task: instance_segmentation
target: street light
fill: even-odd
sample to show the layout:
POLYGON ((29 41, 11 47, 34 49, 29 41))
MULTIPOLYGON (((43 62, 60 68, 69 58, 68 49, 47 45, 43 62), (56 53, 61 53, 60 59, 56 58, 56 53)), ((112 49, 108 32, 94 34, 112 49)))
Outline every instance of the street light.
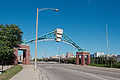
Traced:
POLYGON ((59 50, 59 65, 60 63, 60 46, 55 44, 52 45, 58 46, 57 47, 59 50))
POLYGON ((58 9, 49 8, 45 8, 39 9, 37 7, 38 11, 48 10, 59 11, 58 9))
POLYGON ((59 65, 60 63, 60 47, 58 45, 59 51, 59 65))
POLYGON ((43 8, 41 9, 37 8, 37 13, 36 26, 36 38, 35 51, 35 71, 37 68, 37 40, 38 28, 38 13, 39 11, 48 10, 58 11, 58 9, 48 8, 43 8))

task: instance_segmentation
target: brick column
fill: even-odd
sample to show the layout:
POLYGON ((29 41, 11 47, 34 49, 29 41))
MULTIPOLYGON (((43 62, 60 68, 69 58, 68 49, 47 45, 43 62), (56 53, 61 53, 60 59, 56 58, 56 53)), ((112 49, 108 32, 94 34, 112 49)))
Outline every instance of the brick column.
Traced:
POLYGON ((79 55, 76 55, 76 65, 79 65, 79 55))
POLYGON ((25 62, 26 64, 30 64, 30 51, 31 50, 27 49, 25 55, 26 53, 25 59, 26 61, 25 62))
POLYGON ((83 65, 84 67, 85 63, 85 55, 83 53, 81 56, 81 65, 83 65))
POLYGON ((18 65, 18 49, 15 49, 14 53, 16 57, 16 60, 14 61, 14 65, 18 65))
POLYGON ((90 64, 90 55, 91 54, 87 55, 87 64, 90 64))

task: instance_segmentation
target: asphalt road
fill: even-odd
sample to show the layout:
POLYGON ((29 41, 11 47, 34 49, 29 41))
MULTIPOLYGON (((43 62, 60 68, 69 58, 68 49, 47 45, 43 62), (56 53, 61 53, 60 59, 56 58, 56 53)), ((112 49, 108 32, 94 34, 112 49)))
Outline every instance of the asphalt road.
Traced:
POLYGON ((106 68, 98 67, 84 66, 84 67, 79 65, 67 64, 42 64, 38 63, 38 68, 40 72, 40 76, 41 80, 120 80, 120 69, 116 69, 106 68))

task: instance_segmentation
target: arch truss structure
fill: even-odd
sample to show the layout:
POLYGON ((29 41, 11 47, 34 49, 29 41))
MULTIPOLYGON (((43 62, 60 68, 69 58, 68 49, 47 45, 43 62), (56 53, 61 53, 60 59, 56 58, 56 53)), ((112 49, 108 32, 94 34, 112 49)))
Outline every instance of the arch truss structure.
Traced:
MULTIPOLYGON (((61 29, 57 29, 53 30, 53 31, 38 37, 37 40, 38 38, 38 42, 45 41, 50 41, 63 42, 68 44, 74 47, 79 51, 85 51, 85 49, 80 48, 77 44, 76 42, 75 42, 69 37, 64 33, 63 34, 63 30, 61 29)), ((36 39, 32 39, 28 41, 24 41, 23 44, 34 43, 35 43, 36 39)))
MULTIPOLYGON (((77 52, 76 53, 76 63, 78 66, 79 62, 79 55, 81 55, 81 65, 85 65, 85 55, 87 55, 87 64, 90 64, 90 53, 85 51, 87 50, 85 49, 83 49, 78 46, 77 43, 76 43, 69 37, 64 33, 63 34, 63 30, 61 29, 57 29, 53 30, 53 31, 38 37, 37 40, 38 38, 38 42, 45 41, 52 41, 50 40, 58 42, 63 42, 68 44, 74 47, 79 51, 77 52)), ((17 59, 15 61, 15 65, 19 64, 18 63, 18 50, 23 50, 23 64, 30 64, 30 46, 26 44, 31 43, 35 43, 36 39, 32 39, 28 41, 23 41, 23 43, 19 45, 19 48, 15 48, 15 52, 14 53, 17 57, 17 59)))

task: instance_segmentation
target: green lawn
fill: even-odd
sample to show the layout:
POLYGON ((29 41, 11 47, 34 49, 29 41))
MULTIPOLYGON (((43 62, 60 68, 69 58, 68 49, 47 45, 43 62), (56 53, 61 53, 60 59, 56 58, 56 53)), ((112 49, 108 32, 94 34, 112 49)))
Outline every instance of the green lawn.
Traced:
POLYGON ((101 67, 105 67, 105 65, 103 64, 87 64, 90 66, 94 66, 101 67))
POLYGON ((0 80, 8 80, 14 76, 16 74, 22 70, 24 68, 21 66, 15 66, 15 67, 7 69, 3 74, 0 74, 0 80))
POLYGON ((120 63, 117 62, 117 63, 106 65, 108 64, 94 64, 92 63, 87 65, 92 66, 101 67, 114 68, 120 68, 120 63))

